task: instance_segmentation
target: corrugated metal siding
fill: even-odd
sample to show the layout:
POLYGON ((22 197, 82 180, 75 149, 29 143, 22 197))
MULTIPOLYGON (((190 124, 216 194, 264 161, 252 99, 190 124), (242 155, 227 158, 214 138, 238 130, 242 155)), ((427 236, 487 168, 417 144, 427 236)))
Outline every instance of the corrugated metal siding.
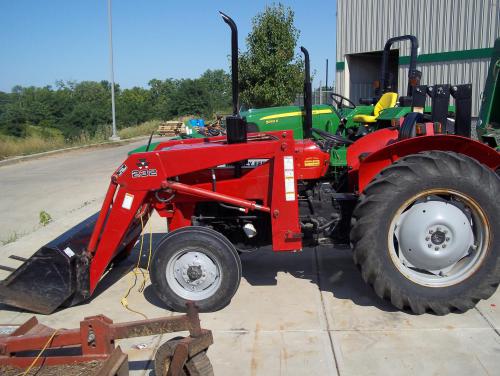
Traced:
MULTIPOLYGON (((344 61, 347 54, 382 50, 386 40, 394 36, 408 34, 416 35, 420 44, 420 54, 455 51, 491 47, 495 39, 500 36, 500 0, 337 0, 337 61, 344 61)), ((439 63, 420 64, 419 68, 423 73, 422 83, 430 84, 445 83, 465 83, 470 82, 474 83, 473 102, 473 114, 477 115, 479 98, 486 78, 489 60, 468 60, 439 63)), ((347 63, 345 69, 336 73, 336 90, 341 93, 349 94, 343 77, 348 71, 347 63)), ((402 66, 399 73, 399 87, 402 94, 406 87, 406 67, 402 66)), ((409 43, 393 46, 400 49, 400 56, 409 56, 409 43)))

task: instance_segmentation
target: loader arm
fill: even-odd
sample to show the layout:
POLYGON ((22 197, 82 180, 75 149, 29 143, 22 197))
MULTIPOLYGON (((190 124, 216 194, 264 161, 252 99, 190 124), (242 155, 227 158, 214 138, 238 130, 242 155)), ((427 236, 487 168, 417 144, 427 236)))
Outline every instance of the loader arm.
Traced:
MULTIPOLYGON (((130 232, 137 229, 137 223, 142 215, 147 220, 152 210, 164 208, 158 198, 158 192, 168 192, 175 195, 175 199, 170 202, 168 214, 164 212, 160 214, 168 218, 170 223, 177 227, 189 224, 189 213, 176 214, 185 206, 190 207, 198 201, 216 201, 233 205, 244 210, 260 210, 271 216, 273 250, 297 250, 302 248, 296 193, 297 189, 294 174, 294 161, 295 143, 291 132, 276 132, 251 136, 247 143, 235 144, 227 144, 224 137, 208 139, 194 139, 168 142, 158 145, 153 152, 131 154, 114 174, 87 249, 93 254, 90 265, 90 294, 94 291, 103 274, 111 261, 130 239, 130 232), (230 164, 249 159, 265 160, 266 162, 238 176, 235 168, 230 164), (217 169, 218 182, 216 190, 203 176, 203 172, 217 169), (173 222, 178 215, 188 219, 180 225, 173 222), (189 175, 196 172, 198 177, 193 180, 189 175)), ((204 173, 207 178, 213 175, 204 173)))
MULTIPOLYGON (((75 227, 41 248, 0 284, 0 302, 39 313, 49 314, 61 306, 78 304, 91 296, 113 259, 119 254, 130 251, 140 235, 142 228, 154 210, 167 219, 170 230, 191 225, 191 216, 197 203, 210 201, 228 204, 242 211, 260 211, 270 217, 273 249, 277 251, 298 250, 302 248, 302 242, 297 199, 297 179, 311 173, 311 168, 304 170, 299 156, 304 144, 296 145, 291 131, 249 135, 247 143, 231 144, 223 137, 170 141, 157 145, 154 151, 131 154, 113 174, 100 212, 75 227), (249 168, 241 168, 241 161, 260 160, 262 164, 249 168), (176 198, 165 200, 165 195, 176 198)), ((325 159, 321 166, 327 162, 328 154, 319 152, 325 159)), ((323 174, 324 167, 317 167, 317 174, 323 174)))

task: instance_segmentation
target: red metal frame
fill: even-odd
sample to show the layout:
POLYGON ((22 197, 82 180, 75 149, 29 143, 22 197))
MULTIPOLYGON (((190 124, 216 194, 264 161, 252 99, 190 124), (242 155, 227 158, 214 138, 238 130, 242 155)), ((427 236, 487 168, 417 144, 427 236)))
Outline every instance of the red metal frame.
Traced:
POLYGON ((90 291, 93 292, 105 270, 124 241, 125 237, 139 213, 149 214, 154 209, 168 219, 170 230, 189 225, 196 203, 202 201, 218 201, 241 207, 243 211, 258 210, 269 214, 271 219, 273 250, 278 251, 301 250, 302 244, 297 199, 297 178, 318 178, 326 172, 329 155, 323 152, 310 140, 296 142, 291 131, 251 134, 247 143, 227 144, 225 137, 168 141, 157 146, 154 151, 130 155, 113 177, 88 248, 94 254, 90 266, 90 291), (237 176, 230 164, 251 159, 265 161, 262 165, 249 169, 241 168, 241 176, 237 176), (161 194, 175 194, 175 198, 167 204, 161 202, 154 196, 157 191, 167 192, 161 194), (305 150, 315 160, 307 162, 301 157, 305 150), (212 174, 217 178, 216 192, 213 191, 212 174), (285 184, 286 178, 290 181, 287 194, 285 184), (145 212, 144 204, 151 204, 145 212), (291 161, 286 169, 285 161, 291 161))
MULTIPOLYGON (((309 140, 295 141, 291 131, 251 134, 246 143, 227 144, 225 137, 168 141, 158 145, 154 151, 132 154, 114 174, 88 247, 93 256, 90 267, 90 293, 94 291, 101 277, 118 250, 130 246, 137 237, 126 237, 133 227, 137 229, 138 218, 142 215, 149 217, 152 210, 157 210, 159 214, 167 219, 170 230, 191 225, 191 218, 198 202, 209 201, 223 202, 240 208, 244 211, 258 210, 270 215, 272 229, 272 243, 274 251, 287 251, 300 250, 302 245, 297 196, 297 179, 320 179, 328 170, 329 153, 322 152, 315 143, 309 140), (235 169, 234 164, 246 160, 259 160, 263 163, 255 167, 235 169), (157 199, 159 193, 167 202, 157 199)), ((450 150, 468 155, 494 169, 500 166, 500 157, 496 151, 478 142, 458 136, 431 135, 433 131, 432 126, 427 126, 428 135, 398 141, 398 129, 383 129, 363 137, 348 148, 349 185, 352 192, 362 192, 365 187, 382 169, 403 156, 427 150, 450 150)))
POLYGON ((33 317, 20 326, 16 331, 7 336, 0 336, 0 365, 7 365, 22 368, 30 366, 35 361, 35 356, 22 356, 18 353, 29 351, 39 351, 47 345, 46 351, 52 351, 51 355, 44 354, 34 363, 34 367, 81 363, 96 360, 107 360, 115 351, 115 341, 119 339, 147 336, 184 331, 189 331, 190 335, 181 341, 185 351, 181 367, 173 374, 180 374, 180 370, 186 359, 208 348, 213 342, 211 331, 201 328, 197 310, 193 303, 189 301, 186 315, 119 323, 115 323, 104 315, 99 315, 85 318, 77 329, 61 329, 57 330, 38 323, 37 318, 33 317), (73 355, 63 354, 60 350, 78 349, 81 354, 73 355), (58 351, 57 355, 53 354, 54 349, 58 351))
MULTIPOLYGON (((393 163, 400 158, 409 155, 429 150, 446 151, 451 151, 465 155, 475 159, 481 163, 495 171, 500 167, 500 154, 490 147, 477 141, 465 137, 452 135, 429 135, 410 138, 399 141, 389 138, 390 133, 386 132, 385 137, 386 146, 371 153, 364 158, 360 158, 361 154, 356 155, 353 150, 348 149, 348 157, 353 166, 349 173, 351 189, 362 192, 365 188, 381 170, 393 163), (350 152, 354 154, 349 155, 350 152)), ((375 140, 378 132, 374 133, 363 138, 358 142, 375 140)))

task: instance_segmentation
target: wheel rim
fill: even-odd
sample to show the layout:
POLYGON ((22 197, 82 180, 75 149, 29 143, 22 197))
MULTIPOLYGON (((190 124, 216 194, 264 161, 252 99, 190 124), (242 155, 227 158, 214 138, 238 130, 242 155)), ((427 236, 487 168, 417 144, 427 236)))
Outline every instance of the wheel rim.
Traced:
POLYGON ((490 230, 487 218, 481 207, 469 196, 457 191, 448 189, 430 189, 422 192, 407 200, 396 212, 391 222, 388 234, 388 246, 391 259, 400 272, 408 279, 418 284, 430 287, 443 287, 455 285, 472 276, 482 264, 489 249, 490 230))
POLYGON ((215 260, 210 257, 199 248, 186 248, 178 251, 172 256, 167 264, 166 271, 166 277, 168 284, 173 291, 182 298, 195 301, 206 299, 212 296, 220 286, 222 274, 220 264, 215 260))

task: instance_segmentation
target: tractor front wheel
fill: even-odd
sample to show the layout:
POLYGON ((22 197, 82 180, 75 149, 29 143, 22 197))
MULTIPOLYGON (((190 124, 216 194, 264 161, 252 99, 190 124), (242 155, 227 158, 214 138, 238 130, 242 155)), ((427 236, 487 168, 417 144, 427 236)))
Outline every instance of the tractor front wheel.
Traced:
POLYGON ((454 311, 465 311, 473 307, 479 300, 489 298, 495 291, 500 281, 500 211, 498 207, 498 196, 500 192, 500 179, 493 171, 467 156, 451 152, 431 151, 403 157, 383 170, 366 188, 353 214, 354 223, 351 233, 355 263, 360 267, 363 279, 373 286, 378 296, 389 300, 399 309, 409 309, 418 315, 429 311, 441 315, 454 311))
POLYGON ((242 271, 241 262, 234 246, 221 234, 211 229, 197 226, 189 226, 170 232, 161 240, 154 252, 151 267, 151 279, 153 288, 160 299, 171 309, 178 312, 186 312, 186 301, 194 301, 201 312, 212 312, 221 309, 227 305, 238 289, 242 271))

